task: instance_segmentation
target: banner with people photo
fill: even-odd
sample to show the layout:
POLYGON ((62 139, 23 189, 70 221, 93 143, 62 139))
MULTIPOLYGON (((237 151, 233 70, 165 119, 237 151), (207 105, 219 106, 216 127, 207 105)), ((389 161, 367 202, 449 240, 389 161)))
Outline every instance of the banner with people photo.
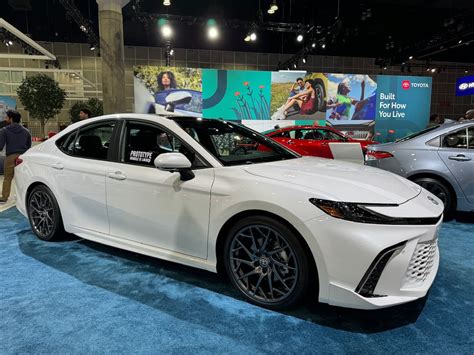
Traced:
POLYGON ((16 110, 16 101, 14 98, 7 96, 0 96, 0 118, 2 121, 8 110, 16 110))
POLYGON ((194 68, 171 67, 157 66, 137 66, 134 70, 134 86, 135 112, 140 113, 152 113, 164 115, 174 115, 198 117, 202 117, 202 70, 194 68))
POLYGON ((379 142, 391 141, 424 128, 428 122, 431 96, 431 77, 394 76, 329 73, 314 73, 303 71, 281 71, 277 72, 203 69, 153 66, 137 66, 134 71, 135 89, 135 112, 235 120, 260 131, 291 125, 328 125, 355 139, 373 139, 379 142))
POLYGON ((314 73, 287 71, 282 71, 278 72, 272 72, 271 83, 271 120, 316 120, 321 121, 324 125, 327 87, 327 77, 321 73, 314 73))

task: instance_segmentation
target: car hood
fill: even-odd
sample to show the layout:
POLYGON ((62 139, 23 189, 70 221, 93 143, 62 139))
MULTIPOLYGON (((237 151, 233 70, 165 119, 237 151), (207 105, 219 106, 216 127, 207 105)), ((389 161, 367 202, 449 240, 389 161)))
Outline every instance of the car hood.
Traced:
POLYGON ((421 187, 399 176, 383 170, 357 164, 314 157, 302 157, 302 158, 245 166, 244 170, 253 175, 280 181, 314 190, 317 197, 339 201, 389 204, 393 203, 400 204, 417 196, 421 191, 421 187))

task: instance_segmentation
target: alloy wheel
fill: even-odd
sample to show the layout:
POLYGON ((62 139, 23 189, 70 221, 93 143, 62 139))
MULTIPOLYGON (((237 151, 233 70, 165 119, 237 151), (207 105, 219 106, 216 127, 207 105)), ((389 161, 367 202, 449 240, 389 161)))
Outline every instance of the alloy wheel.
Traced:
POLYGON ((231 275, 238 286, 247 296, 257 302, 269 305, 283 301, 291 295, 298 283, 299 267, 295 252, 286 239, 273 228, 263 225, 250 225, 240 230, 234 237, 230 245, 229 256, 231 271, 231 275))
POLYGON ((53 232, 55 224, 54 218, 54 213, 53 202, 50 196, 46 193, 42 191, 34 191, 30 197, 29 211, 32 224, 33 227, 39 236, 46 238, 53 232))

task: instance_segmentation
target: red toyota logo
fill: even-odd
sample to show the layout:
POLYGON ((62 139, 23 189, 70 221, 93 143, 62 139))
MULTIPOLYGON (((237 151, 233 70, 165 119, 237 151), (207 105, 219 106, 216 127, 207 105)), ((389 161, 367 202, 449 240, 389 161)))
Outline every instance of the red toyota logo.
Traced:
POLYGON ((404 90, 408 90, 410 87, 410 81, 408 80, 403 80, 402 83, 402 87, 404 90))

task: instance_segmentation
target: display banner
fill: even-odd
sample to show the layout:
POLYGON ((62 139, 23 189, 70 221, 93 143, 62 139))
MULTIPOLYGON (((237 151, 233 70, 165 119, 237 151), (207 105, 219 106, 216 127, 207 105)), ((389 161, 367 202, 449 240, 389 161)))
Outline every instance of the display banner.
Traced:
MULTIPOLYGON (((203 69, 155 66, 136 66, 134 72, 135 112, 223 119, 238 121, 259 131, 290 125, 330 125, 355 139, 373 139, 379 142, 388 142, 423 129, 428 124, 431 96, 432 77, 396 76, 330 73, 315 73, 303 71, 281 71, 277 72, 259 71, 203 69)), ((463 92, 467 92, 474 76, 463 78, 462 88, 467 87, 463 92)))
POLYGON ((459 96, 474 95, 474 76, 466 76, 461 78, 457 79, 456 84, 456 96, 459 96))
POLYGON ((151 66, 137 66, 134 70, 134 84, 135 112, 140 113, 153 113, 165 115, 174 115, 198 117, 202 117, 202 69, 175 67, 151 66))
POLYGON ((7 111, 11 109, 14 110, 16 109, 16 101, 14 98, 7 96, 0 96, 0 120, 4 120, 3 119, 5 116, 7 111))
POLYGON ((205 69, 203 72, 203 117, 208 118, 222 118, 230 120, 268 120, 270 116, 271 82, 271 72, 259 71, 210 70, 205 69))
POLYGON ((381 142, 392 141, 423 129, 427 126, 429 120, 432 84, 432 77, 404 76, 388 76, 378 75, 377 80, 376 123, 376 135, 375 140, 381 142))

